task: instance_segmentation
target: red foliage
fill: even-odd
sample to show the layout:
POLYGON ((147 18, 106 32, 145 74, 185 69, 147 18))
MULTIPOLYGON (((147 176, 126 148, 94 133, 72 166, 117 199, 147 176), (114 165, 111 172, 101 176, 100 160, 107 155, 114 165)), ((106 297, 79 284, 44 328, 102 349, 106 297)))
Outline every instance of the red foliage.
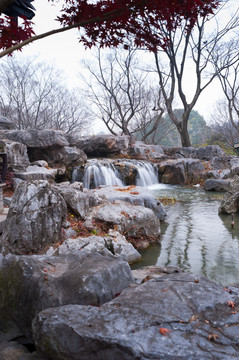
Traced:
MULTIPOLYGON (((160 30, 162 20, 170 30, 179 26, 183 19, 187 20, 188 28, 192 27, 199 16, 205 16, 212 13, 218 6, 221 0, 98 0, 93 2, 88 0, 65 0, 60 14, 56 19, 64 26, 69 26, 84 27, 84 34, 80 35, 80 40, 84 43, 86 47, 91 47, 97 43, 101 46, 116 46, 122 43, 127 48, 127 41, 132 40, 137 47, 145 46, 150 50, 155 50, 158 46, 162 46, 168 41, 160 30)), ((30 37, 34 34, 31 21, 23 19, 22 24, 18 26, 17 22, 7 17, 2 17, 0 20, 0 48, 5 49, 22 41, 30 37)), ((53 3, 56 0, 48 0, 53 3)))

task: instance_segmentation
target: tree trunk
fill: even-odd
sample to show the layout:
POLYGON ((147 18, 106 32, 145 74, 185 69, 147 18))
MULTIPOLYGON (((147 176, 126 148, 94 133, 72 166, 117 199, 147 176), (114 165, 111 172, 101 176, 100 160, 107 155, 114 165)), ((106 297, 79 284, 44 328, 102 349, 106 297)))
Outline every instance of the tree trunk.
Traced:
POLYGON ((181 140, 182 147, 190 147, 191 145, 190 137, 189 137, 187 125, 187 120, 186 122, 185 119, 177 125, 177 128, 179 132, 181 140))

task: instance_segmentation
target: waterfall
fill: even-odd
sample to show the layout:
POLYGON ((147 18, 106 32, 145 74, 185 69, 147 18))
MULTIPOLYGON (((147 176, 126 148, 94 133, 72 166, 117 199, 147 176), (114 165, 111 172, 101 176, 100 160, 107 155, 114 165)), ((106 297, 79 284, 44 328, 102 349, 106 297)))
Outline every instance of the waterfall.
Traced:
POLYGON ((84 187, 90 189, 96 188, 102 185, 115 186, 122 186, 131 184, 135 184, 138 186, 146 187, 158 184, 158 176, 157 167, 149 162, 140 161, 136 160, 130 160, 96 159, 90 159, 84 167, 79 167, 74 169, 72 175, 72 182, 77 181, 83 182, 84 187))
POLYGON ((137 172, 136 183, 137 186, 147 187, 156 184, 158 184, 158 176, 156 167, 155 167, 150 163, 146 163, 140 162, 138 166, 137 172))
POLYGON ((118 176, 118 174, 113 164, 109 162, 106 162, 102 164, 101 162, 94 162, 92 163, 91 163, 86 167, 85 172, 83 178, 83 183, 85 188, 96 188, 100 186, 101 185, 105 185, 112 186, 114 185, 121 186, 125 185, 123 183, 118 176))

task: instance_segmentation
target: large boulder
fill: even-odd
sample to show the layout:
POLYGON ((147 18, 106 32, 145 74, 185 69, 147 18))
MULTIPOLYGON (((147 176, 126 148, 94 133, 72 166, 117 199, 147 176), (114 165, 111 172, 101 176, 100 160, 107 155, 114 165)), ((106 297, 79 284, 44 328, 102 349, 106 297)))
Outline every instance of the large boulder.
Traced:
POLYGON ((151 209, 143 206, 132 205, 128 202, 116 200, 114 203, 104 203, 96 207, 90 212, 89 217, 92 219, 106 223, 110 226, 128 237, 137 237, 139 246, 141 248, 139 239, 147 237, 151 238, 154 242, 159 239, 160 231, 160 221, 151 209))
POLYGON ((230 184, 232 180, 214 179, 207 179, 205 182, 204 186, 204 190, 209 191, 227 191, 229 188, 230 184))
POLYGON ((98 253, 93 254, 78 250, 74 255, 69 254, 65 256, 49 256, 29 255, 21 256, 9 255, 1 259, 0 266, 0 315, 1 319, 0 330, 7 332, 11 327, 13 323, 19 327, 25 336, 31 337, 31 324, 34 317, 43 309, 70 304, 80 304, 85 305, 98 306, 110 300, 124 289, 128 287, 133 280, 132 274, 128 263, 117 258, 112 255, 102 255, 98 253))
POLYGON ((185 158, 186 159, 167 160, 162 162, 158 165, 159 171, 159 177, 162 183, 168 184, 181 185, 189 183, 197 183, 201 178, 202 172, 205 171, 205 168, 201 161, 197 159, 185 158))
POLYGON ((15 125, 12 120, 9 119, 1 115, 0 116, 0 130, 7 130, 14 129, 15 127, 15 125))
POLYGON ((67 136, 66 137, 69 142, 71 146, 75 146, 82 150, 90 157, 100 157, 104 156, 105 157, 114 155, 127 154, 128 149, 130 140, 129 136, 125 136, 101 135, 87 137, 83 137, 79 138, 71 135, 67 136))
POLYGON ((39 180, 43 180, 54 181, 59 172, 58 169, 52 169, 48 167, 41 166, 35 165, 29 165, 25 170, 24 172, 15 172, 14 174, 15 178, 18 178, 22 180, 28 181, 39 180))
POLYGON ((164 152, 168 157, 176 159, 177 158, 191 158, 198 159, 206 161, 210 161, 211 160, 215 157, 220 157, 220 158, 225 156, 225 152, 217 145, 209 145, 207 146, 198 148, 190 147, 162 147, 164 152))
POLYGON ((18 142, 13 141, 9 140, 1 140, 0 143, 4 148, 4 150, 7 154, 7 157, 8 167, 15 171, 24 171, 30 164, 27 151, 27 146, 18 142))
POLYGON ((129 150, 129 153, 132 158, 139 159, 151 160, 162 159, 164 156, 164 152, 161 146, 157 145, 146 144, 140 141, 137 141, 133 144, 132 144, 129 150))
POLYGON ((60 192, 62 196, 65 200, 68 208, 70 210, 81 217, 81 218, 85 218, 88 213, 92 207, 97 205, 101 202, 99 198, 96 193, 89 192, 85 189, 83 189, 83 184, 79 182, 75 182, 71 184, 68 181, 63 183, 55 184, 55 188, 60 192))
POLYGON ((116 231, 110 229, 107 235, 103 236, 99 236, 93 235, 85 238, 79 237, 72 239, 70 238, 65 240, 59 247, 53 248, 53 247, 48 250, 47 254, 56 255, 78 254, 80 249, 80 251, 88 254, 95 253, 112 254, 116 257, 122 260, 126 261, 130 264, 141 260, 141 256, 138 251, 134 248, 132 244, 128 242, 123 235, 116 231))
POLYGON ((37 148, 37 147, 29 149, 28 151, 31 162, 38 160, 45 160, 50 166, 55 167, 60 167, 65 166, 67 167, 72 166, 70 167, 78 166, 85 163, 87 159, 86 154, 81 150, 74 146, 70 147, 71 146, 53 146, 46 148, 37 148))
POLYGON ((4 132, 4 137, 7 139, 24 144, 29 148, 45 148, 55 146, 69 146, 68 142, 64 136, 62 131, 43 129, 45 130, 31 129, 25 130, 13 130, 4 132))
POLYGON ((13 196, 6 220, 2 236, 2 248, 5 253, 12 253, 17 254, 37 252, 54 243, 61 241, 62 235, 62 225, 66 215, 66 204, 62 196, 55 189, 51 187, 47 181, 39 180, 40 181, 22 182, 18 185, 13 196))
POLYGON ((98 308, 88 306, 70 305, 52 309, 47 309, 38 314, 33 322, 33 333, 37 348, 52 359, 59 360, 110 360, 114 359, 127 360, 147 359, 152 360, 160 359, 171 360, 214 360, 233 360, 238 359, 238 341, 239 325, 238 300, 238 289, 233 289, 232 295, 219 285, 202 276, 197 279, 193 275, 184 273, 175 273, 162 276, 157 280, 152 279, 136 287, 126 289, 116 298, 98 308))
POLYGON ((127 187, 119 186, 103 186, 96 189, 88 190, 100 198, 102 202, 106 200, 112 203, 118 200, 127 202, 133 205, 139 206, 143 206, 152 210, 159 220, 164 220, 166 216, 166 213, 163 206, 160 202, 150 191, 145 188, 137 186, 131 185, 133 186, 125 186, 127 187))
POLYGON ((236 180, 231 183, 228 190, 225 194, 219 208, 219 213, 223 213, 230 214, 235 213, 239 211, 239 178, 236 179, 236 180))

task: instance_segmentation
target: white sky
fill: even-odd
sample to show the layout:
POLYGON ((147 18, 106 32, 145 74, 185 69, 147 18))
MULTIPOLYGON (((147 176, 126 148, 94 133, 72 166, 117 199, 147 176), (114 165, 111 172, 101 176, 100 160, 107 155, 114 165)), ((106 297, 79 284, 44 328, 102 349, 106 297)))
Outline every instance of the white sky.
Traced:
MULTIPOLYGON (((79 85, 80 80, 79 73, 84 72, 80 64, 81 60, 85 58, 90 60, 92 55, 90 50, 85 50, 83 46, 78 43, 77 36, 77 29, 68 31, 39 40, 23 49, 22 53, 17 56, 28 56, 37 55, 40 60, 53 63, 66 74, 68 85, 75 87, 75 86, 79 85)), ((36 9, 36 15, 33 19, 35 26, 34 31, 38 34, 60 27, 57 21, 54 20, 57 14, 57 5, 52 5, 46 0, 34 0, 33 4, 36 9)), ((213 110, 214 105, 220 96, 220 85, 216 82, 203 92, 195 108, 201 115, 203 115, 206 121, 210 120, 210 114, 213 110)), ((239 6, 239 0, 228 0, 232 14, 239 6)), ((192 83, 192 78, 189 70, 189 87, 192 83)))

